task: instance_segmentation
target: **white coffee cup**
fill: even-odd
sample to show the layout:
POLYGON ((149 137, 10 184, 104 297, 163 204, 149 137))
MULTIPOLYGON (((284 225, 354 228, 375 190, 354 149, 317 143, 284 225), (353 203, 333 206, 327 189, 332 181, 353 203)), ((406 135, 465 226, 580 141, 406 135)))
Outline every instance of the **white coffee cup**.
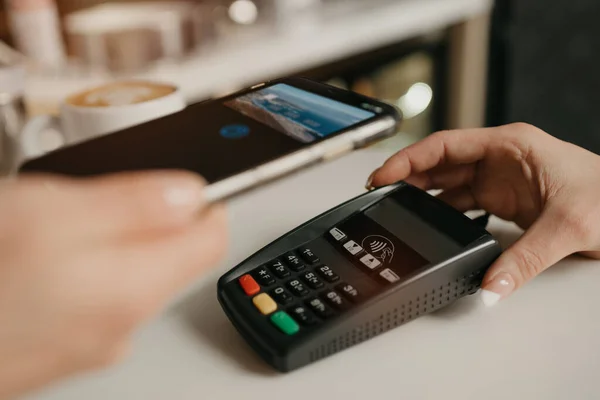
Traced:
POLYGON ((63 101, 60 107, 59 116, 43 116, 37 117, 28 122, 21 133, 21 144, 24 157, 29 158, 36 157, 62 146, 74 144, 108 134, 181 111, 186 107, 185 99, 179 88, 173 85, 155 82, 137 81, 131 80, 111 83, 72 95, 63 101))

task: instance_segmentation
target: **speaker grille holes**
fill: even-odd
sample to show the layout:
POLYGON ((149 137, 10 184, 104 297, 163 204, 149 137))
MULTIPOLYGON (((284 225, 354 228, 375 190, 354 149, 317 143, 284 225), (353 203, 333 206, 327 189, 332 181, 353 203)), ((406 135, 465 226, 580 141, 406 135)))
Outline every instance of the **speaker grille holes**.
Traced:
POLYGON ((440 285, 438 289, 432 289, 401 304, 395 304, 393 308, 379 315, 373 317, 362 325, 353 328, 328 342, 313 349, 309 354, 310 362, 316 361, 381 334, 422 315, 432 312, 445 306, 459 297, 477 290, 483 277, 484 271, 479 273, 466 275, 444 285, 440 285))

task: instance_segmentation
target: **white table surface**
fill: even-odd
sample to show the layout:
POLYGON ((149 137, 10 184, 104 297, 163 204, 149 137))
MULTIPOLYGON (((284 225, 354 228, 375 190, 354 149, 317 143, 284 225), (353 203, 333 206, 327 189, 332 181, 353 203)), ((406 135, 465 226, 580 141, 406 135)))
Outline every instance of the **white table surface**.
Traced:
MULTIPOLYGON (((359 6, 354 6, 357 2, 348 2, 348 7, 341 7, 345 2, 340 0, 333 10, 324 9, 325 17, 307 30, 298 31, 287 29, 275 32, 270 31, 229 38, 208 51, 203 51, 185 61, 167 62, 135 76, 139 78, 171 82, 180 86, 187 99, 191 102, 208 97, 230 92, 263 80, 295 73, 300 70, 321 66, 339 59, 435 31, 490 11, 494 0, 362 0, 359 6)), ((58 75, 52 76, 40 75, 30 75, 27 84, 27 97, 35 102, 56 102, 73 92, 111 80, 110 76, 103 74, 81 77, 58 75)))
MULTIPOLYGON (((256 250, 305 220, 362 192, 362 184, 371 170, 385 160, 387 154, 374 150, 365 150, 326 165, 315 168, 239 199, 231 204, 232 244, 229 259, 209 276, 196 283, 191 292, 136 335, 132 354, 124 363, 112 369, 69 380, 30 397, 37 400, 156 399, 233 399, 256 400, 271 399, 304 400, 308 398, 341 399, 595 399, 600 396, 600 381, 597 377, 600 365, 600 320, 597 307, 600 302, 600 263, 575 257, 561 262, 493 309, 484 309, 476 295, 466 298, 433 315, 425 316, 380 336, 312 365, 286 375, 273 372, 250 351, 223 314, 215 298, 217 277, 256 250)), ((515 240, 521 233, 510 224, 492 220, 490 229, 505 246, 515 240)))

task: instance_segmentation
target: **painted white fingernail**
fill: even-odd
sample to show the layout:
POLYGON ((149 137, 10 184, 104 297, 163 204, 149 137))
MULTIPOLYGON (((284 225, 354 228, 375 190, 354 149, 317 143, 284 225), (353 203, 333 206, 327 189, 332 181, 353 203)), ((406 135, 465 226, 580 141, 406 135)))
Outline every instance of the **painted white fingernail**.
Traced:
POLYGON ((199 206, 201 202, 201 191, 199 191, 197 187, 190 186, 190 187, 181 186, 181 187, 174 186, 167 189, 164 193, 165 200, 170 206, 175 207, 188 207, 199 206))
POLYGON ((481 299, 483 303, 486 307, 491 307, 495 305, 500 301, 501 297, 501 295, 497 293, 487 290, 482 290, 481 293, 481 299))
POLYGON ((368 179, 365 185, 365 189, 369 191, 374 189, 372 185, 372 183, 375 173, 376 175, 377 170, 376 170, 371 173, 371 174, 368 178, 368 179))
POLYGON ((515 281, 509 273, 502 272, 497 274, 490 280, 486 282, 482 285, 482 290, 481 297, 485 305, 489 307, 493 306, 501 300, 509 296, 514 290, 516 286, 515 281))

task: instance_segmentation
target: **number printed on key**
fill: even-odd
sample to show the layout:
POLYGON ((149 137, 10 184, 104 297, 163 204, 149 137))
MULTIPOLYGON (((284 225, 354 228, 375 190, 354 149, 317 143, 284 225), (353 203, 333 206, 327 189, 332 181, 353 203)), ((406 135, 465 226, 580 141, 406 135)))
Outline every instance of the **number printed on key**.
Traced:
POLYGON ((345 283, 341 283, 335 287, 340 292, 341 292, 343 296, 352 301, 355 302, 359 300, 359 293, 357 289, 353 286, 349 284, 345 283))
POLYGON ((316 323, 317 322, 309 310, 302 306, 299 306, 294 308, 291 312, 291 313, 295 318, 297 320, 304 325, 312 325, 316 323))
POLYGON ((278 303, 283 304, 285 305, 290 303, 293 301, 293 297, 282 287, 276 287, 272 292, 273 297, 278 303))
POLYGON ((298 280, 297 279, 290 281, 288 284, 288 286, 292 292, 298 296, 303 296, 309 293, 309 290, 298 280))
POLYGON ((340 296, 335 292, 331 291, 332 292, 327 293, 327 298, 333 303, 342 305, 342 300, 340 296))
POLYGON ((313 299, 310 303, 310 304, 314 309, 319 311, 321 312, 325 311, 325 304, 319 299, 313 299))
POLYGON ((358 294, 357 290, 352 286, 350 285, 345 285, 343 288, 344 292, 352 296, 357 296, 358 294))
POLYGON ((326 301, 334 307, 340 310, 343 310, 347 308, 347 301, 335 291, 330 291, 325 294, 326 301))
POLYGON ((289 271, 283 263, 277 260, 278 261, 275 261, 270 264, 270 268, 277 277, 282 278, 286 277, 290 275, 289 271))
POLYGON ((326 280, 331 283, 336 281, 339 280, 339 276, 328 266, 324 265, 317 268, 317 272, 326 280))
POLYGON ((303 277, 307 284, 314 289, 316 289, 324 286, 323 282, 322 282, 316 274, 312 272, 306 272, 303 277))
POLYGON ((298 272, 304 269, 305 268, 305 264, 300 260, 296 254, 290 252, 285 255, 285 260, 288 266, 293 270, 298 272))
POLYGON ((330 317, 334 315, 334 311, 321 300, 322 299, 316 298, 312 298, 314 299, 309 300, 308 304, 315 314, 317 314, 319 317, 326 318, 330 317))

